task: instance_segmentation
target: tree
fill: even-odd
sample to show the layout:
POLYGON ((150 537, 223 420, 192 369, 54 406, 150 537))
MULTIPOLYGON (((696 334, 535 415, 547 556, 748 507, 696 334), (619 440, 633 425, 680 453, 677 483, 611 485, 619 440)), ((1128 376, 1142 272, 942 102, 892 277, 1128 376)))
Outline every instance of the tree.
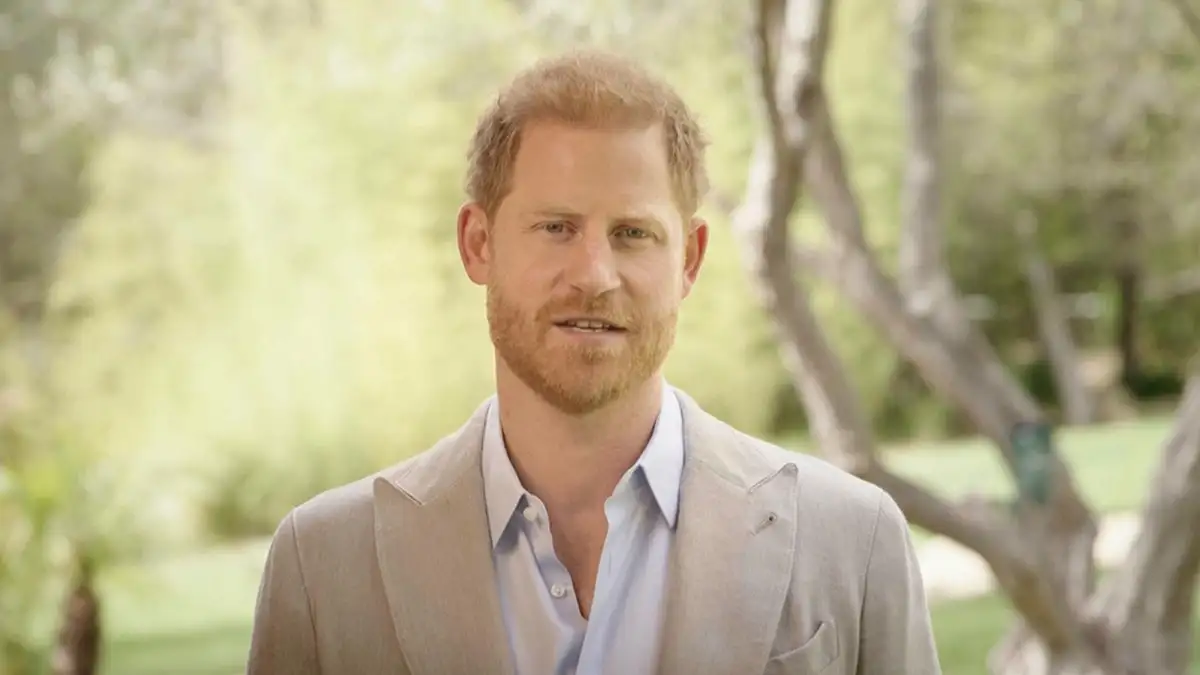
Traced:
MULTIPOLYGON (((221 67, 215 10, 209 2, 179 2, 168 11, 143 0, 112 0, 96 3, 48 3, 37 0, 3 0, 0 11, 5 57, 0 63, 0 89, 6 97, 0 107, 0 401, 0 431, 8 441, 0 449, 0 511, 6 518, 4 542, 33 564, 0 565, 0 593, 8 586, 32 586, 15 592, 37 598, 56 573, 48 550, 63 544, 70 550, 68 591, 53 666, 56 675, 85 675, 95 672, 98 663, 101 609, 94 587, 94 569, 112 543, 81 535, 96 514, 79 507, 92 476, 79 474, 56 454, 57 435, 51 363, 55 352, 55 326, 49 309, 61 257, 89 200, 89 168, 106 138, 118 129, 200 140, 205 127, 200 123, 212 101, 221 67), (72 485, 53 498, 31 499, 22 480, 56 463, 57 473, 72 485), (9 578, 7 573, 20 567, 28 576, 9 578)), ((30 650, 0 624, 0 670, 9 669, 8 652, 30 650)), ((129 533, 114 529, 108 536, 130 538, 129 533)), ((10 617, 19 632, 23 617, 10 617)))
POLYGON ((1195 178, 1200 166, 1190 149, 1200 138, 1200 49, 1171 3, 1122 0, 1100 3, 967 0, 940 11, 942 47, 950 57, 941 61, 944 213, 949 262, 961 292, 970 297, 987 297, 997 310, 983 326, 996 350, 1012 365, 1026 369, 1031 393, 1051 404, 1050 364, 1059 386, 1057 401, 1064 420, 1123 414, 1125 393, 1139 398, 1182 390, 1178 367, 1194 349, 1193 331, 1173 326, 1198 309, 1192 283, 1197 244, 1195 178), (1046 310, 1013 260, 1022 256, 1022 241, 1013 224, 1033 222, 1050 277, 1068 296, 1061 304, 1070 317, 1070 332, 1045 324, 1046 310), (1046 339, 1070 334, 1078 341, 1085 378, 1046 339), (1101 385, 1102 402, 1071 394, 1072 379, 1101 385), (1035 349, 1041 361, 1027 364, 1035 349))
POLYGON ((832 34, 833 0, 757 0, 752 37, 766 129, 755 148, 744 197, 733 217, 745 263, 773 323, 785 363, 806 410, 817 444, 839 465, 889 491, 914 525, 948 537, 980 554, 1021 619, 988 660, 993 673, 1117 675, 1184 672, 1189 657, 1193 592, 1200 566, 1200 390, 1200 367, 1193 369, 1143 515, 1143 526, 1126 563, 1102 584, 1098 583, 1093 549, 1097 524, 1049 437, 1045 413, 1011 375, 969 317, 947 271, 940 214, 939 77, 934 0, 901 0, 904 31, 908 144, 900 212, 903 237, 898 275, 890 276, 865 237, 862 210, 850 181, 823 81, 825 61, 832 34), (955 505, 889 470, 879 456, 866 415, 812 309, 802 277, 828 283, 872 322, 933 389, 953 402, 997 448, 1018 486, 1019 499, 1009 506, 975 500, 955 505), (804 187, 822 216, 829 244, 825 247, 802 246, 789 235, 789 221, 799 202, 804 187))

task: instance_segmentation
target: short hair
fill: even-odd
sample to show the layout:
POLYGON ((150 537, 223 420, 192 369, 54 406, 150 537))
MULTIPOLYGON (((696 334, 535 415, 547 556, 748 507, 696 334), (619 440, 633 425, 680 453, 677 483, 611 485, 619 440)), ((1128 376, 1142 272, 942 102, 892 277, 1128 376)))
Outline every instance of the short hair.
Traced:
POLYGON ((709 188, 704 156, 708 141, 694 116, 675 89, 631 59, 602 51, 580 50, 541 60, 519 73, 498 95, 479 120, 469 147, 466 191, 491 217, 511 188, 511 176, 524 128, 533 121, 551 121, 591 128, 637 128, 659 123, 664 133, 668 165, 678 206, 687 218, 695 215, 709 188))

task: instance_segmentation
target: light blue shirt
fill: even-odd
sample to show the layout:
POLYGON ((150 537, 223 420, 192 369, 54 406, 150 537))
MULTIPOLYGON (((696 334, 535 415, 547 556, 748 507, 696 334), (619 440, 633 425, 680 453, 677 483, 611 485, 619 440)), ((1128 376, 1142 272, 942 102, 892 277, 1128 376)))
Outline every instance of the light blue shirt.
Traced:
POLYGON ((609 526, 600 561, 589 618, 582 618, 569 573, 555 553, 545 507, 538 498, 524 489, 508 457, 501 430, 498 401, 494 400, 488 411, 482 456, 486 502, 504 622, 518 675, 632 675, 656 672, 659 658, 671 548, 677 514, 684 454, 681 406, 671 387, 664 386, 663 404, 649 443, 633 467, 623 476, 604 505, 609 526))

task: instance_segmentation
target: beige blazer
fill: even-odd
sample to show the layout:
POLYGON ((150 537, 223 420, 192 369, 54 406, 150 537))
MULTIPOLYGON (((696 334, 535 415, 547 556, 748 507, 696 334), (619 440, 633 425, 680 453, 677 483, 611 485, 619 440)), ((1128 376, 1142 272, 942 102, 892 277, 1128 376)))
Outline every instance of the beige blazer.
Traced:
MULTIPOLYGON (((659 675, 935 675, 940 673, 923 588, 905 518, 887 493, 815 458, 790 452, 744 435, 704 412, 693 400, 682 394, 686 455, 659 675)), ((462 428, 426 452, 378 474, 319 495, 288 514, 275 532, 258 598, 248 665, 248 675, 514 675, 493 572, 480 469, 486 403, 462 428)))

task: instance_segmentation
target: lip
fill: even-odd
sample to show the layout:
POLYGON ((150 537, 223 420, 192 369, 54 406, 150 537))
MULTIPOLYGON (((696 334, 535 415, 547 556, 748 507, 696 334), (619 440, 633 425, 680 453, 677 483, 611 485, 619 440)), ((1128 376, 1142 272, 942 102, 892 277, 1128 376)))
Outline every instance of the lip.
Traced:
POLYGON ((563 329, 569 329, 568 323, 575 322, 588 322, 603 323, 612 327, 605 332, 614 333, 623 333, 627 331, 626 327, 616 322, 600 317, 576 316, 571 316, 560 319, 553 320, 553 324, 557 327, 563 329))
POLYGON ((629 334, 623 329, 596 331, 579 330, 567 326, 555 325, 553 332, 560 336, 559 339, 571 344, 582 346, 612 348, 621 344, 625 344, 629 334))

